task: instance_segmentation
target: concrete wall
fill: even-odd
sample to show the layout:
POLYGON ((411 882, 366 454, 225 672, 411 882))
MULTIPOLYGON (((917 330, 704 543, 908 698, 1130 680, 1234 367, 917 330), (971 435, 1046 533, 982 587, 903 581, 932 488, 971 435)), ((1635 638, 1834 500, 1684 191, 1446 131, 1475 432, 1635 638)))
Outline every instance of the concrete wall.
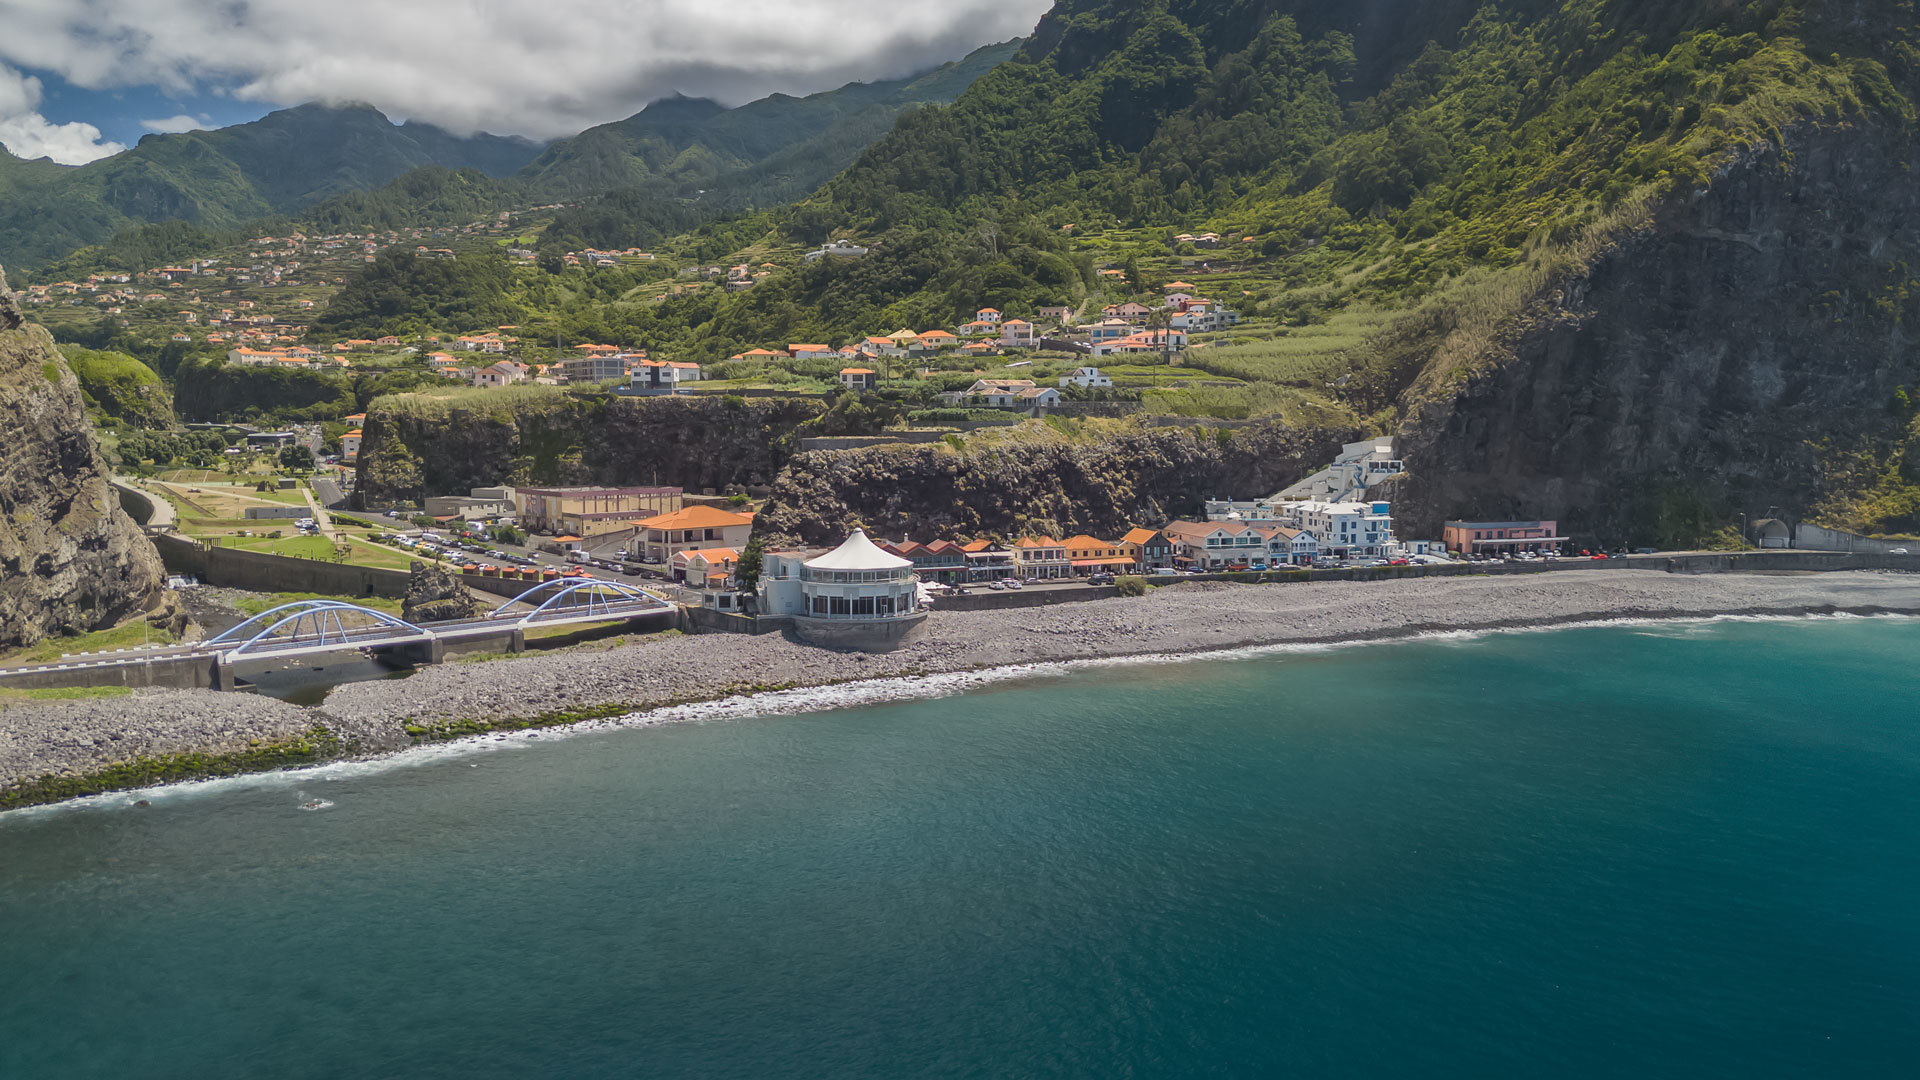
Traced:
MULTIPOLYGON (((966 611, 1027 608, 1110 598, 1118 594, 1113 586, 1094 586, 1066 589, 1011 590, 1004 592, 995 592, 980 586, 965 595, 949 595, 934 600, 933 609, 940 611, 966 611)), ((1192 578, 1181 578, 1177 580, 1195 580, 1192 578)))
POLYGON ((169 572, 191 574, 205 584, 262 592, 307 592, 335 596, 374 596, 404 598, 410 577, 407 571, 361 567, 207 545, 184 537, 164 535, 152 537, 169 572))
POLYGON ((218 686, 217 658, 207 655, 165 658, 147 662, 88 667, 61 667, 62 662, 54 662, 42 667, 0 671, 0 687, 17 690, 104 686, 157 687, 180 689, 204 689, 218 686))
POLYGON ((953 431, 904 431, 885 435, 867 436, 814 437, 800 439, 800 449, 804 451, 824 451, 858 449, 875 446, 930 444, 940 442, 953 431))
POLYGON ((1920 551, 1920 542, 1879 540, 1802 522, 1794 526, 1793 547, 1818 551, 1887 554, 1893 549, 1902 548, 1912 551, 1920 551))

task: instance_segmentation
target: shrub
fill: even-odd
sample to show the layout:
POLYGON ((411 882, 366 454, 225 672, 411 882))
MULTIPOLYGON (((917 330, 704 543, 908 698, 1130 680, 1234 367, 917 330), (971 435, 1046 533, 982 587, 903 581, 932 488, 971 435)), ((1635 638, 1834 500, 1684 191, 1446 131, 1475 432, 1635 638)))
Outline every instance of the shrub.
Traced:
POLYGON ((1114 584, 1118 595, 1124 597, 1137 597, 1145 595, 1149 586, 1145 577, 1137 575, 1123 575, 1116 578, 1114 584))

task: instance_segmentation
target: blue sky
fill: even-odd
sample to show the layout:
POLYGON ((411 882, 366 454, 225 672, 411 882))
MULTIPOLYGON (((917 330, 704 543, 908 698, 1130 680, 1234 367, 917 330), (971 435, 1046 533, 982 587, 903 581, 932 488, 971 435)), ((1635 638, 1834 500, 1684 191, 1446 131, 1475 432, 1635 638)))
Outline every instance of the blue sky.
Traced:
POLYGON ((1028 34, 1050 0, 665 0, 0 0, 0 140, 16 155, 78 164, 130 147, 158 121, 162 127, 223 126, 310 101, 371 103, 396 120, 419 119, 461 134, 483 131, 549 140, 630 115, 652 101, 678 92, 735 105, 776 92, 807 94, 853 81, 895 78, 924 71, 979 46, 1028 34))
POLYGON ((151 86, 135 86, 96 90, 70 84, 55 72, 22 67, 24 73, 41 79, 43 96, 38 112, 49 122, 57 125, 75 122, 91 123, 100 130, 102 138, 130 146, 154 129, 147 124, 186 116, 199 126, 217 128, 256 119, 279 106, 270 103, 238 101, 229 96, 210 93, 170 94, 151 86))

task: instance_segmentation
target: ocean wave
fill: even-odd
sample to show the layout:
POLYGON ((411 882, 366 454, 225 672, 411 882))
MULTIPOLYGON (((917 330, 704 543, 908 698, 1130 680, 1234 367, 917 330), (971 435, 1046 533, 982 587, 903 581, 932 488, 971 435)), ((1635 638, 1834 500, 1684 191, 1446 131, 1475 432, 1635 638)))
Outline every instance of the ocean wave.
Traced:
POLYGON ((479 755, 522 750, 592 734, 681 723, 735 721, 787 715, 806 715, 852 708, 947 697, 1016 681, 1063 677, 1085 670, 1202 662, 1232 662, 1410 644, 1474 644, 1498 636, 1597 629, 1629 629, 1644 636, 1693 637, 1711 633, 1719 624, 1863 620, 1868 619, 1920 620, 1920 614, 1842 614, 1719 614, 1706 616, 1605 618, 1525 626, 1425 631, 1386 637, 1327 642, 1252 644, 1186 652, 1167 652, 1035 662, 962 672, 885 677, 814 687, 759 692, 679 705, 645 708, 620 716, 532 730, 492 732, 402 749, 382 756, 325 763, 287 770, 181 782, 89 796, 0 814, 0 825, 53 813, 128 808, 225 792, 288 789, 301 809, 325 808, 301 805, 314 801, 299 785, 317 782, 342 782, 479 755))

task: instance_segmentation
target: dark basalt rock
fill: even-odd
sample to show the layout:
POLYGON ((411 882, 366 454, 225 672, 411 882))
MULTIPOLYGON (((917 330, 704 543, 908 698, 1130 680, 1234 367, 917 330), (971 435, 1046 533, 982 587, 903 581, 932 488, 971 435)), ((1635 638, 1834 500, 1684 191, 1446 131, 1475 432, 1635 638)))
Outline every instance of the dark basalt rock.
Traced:
POLYGON ((0 533, 0 645, 27 645, 47 638, 107 628, 143 611, 157 618, 171 610, 159 554, 121 507, 86 419, 79 387, 48 333, 36 324, 12 324, 18 310, 0 302, 0 370, 0 533))
POLYGON ((401 616, 411 622, 418 623, 470 618, 480 614, 480 604, 454 571, 437 563, 414 562, 411 566, 411 577, 401 616))

